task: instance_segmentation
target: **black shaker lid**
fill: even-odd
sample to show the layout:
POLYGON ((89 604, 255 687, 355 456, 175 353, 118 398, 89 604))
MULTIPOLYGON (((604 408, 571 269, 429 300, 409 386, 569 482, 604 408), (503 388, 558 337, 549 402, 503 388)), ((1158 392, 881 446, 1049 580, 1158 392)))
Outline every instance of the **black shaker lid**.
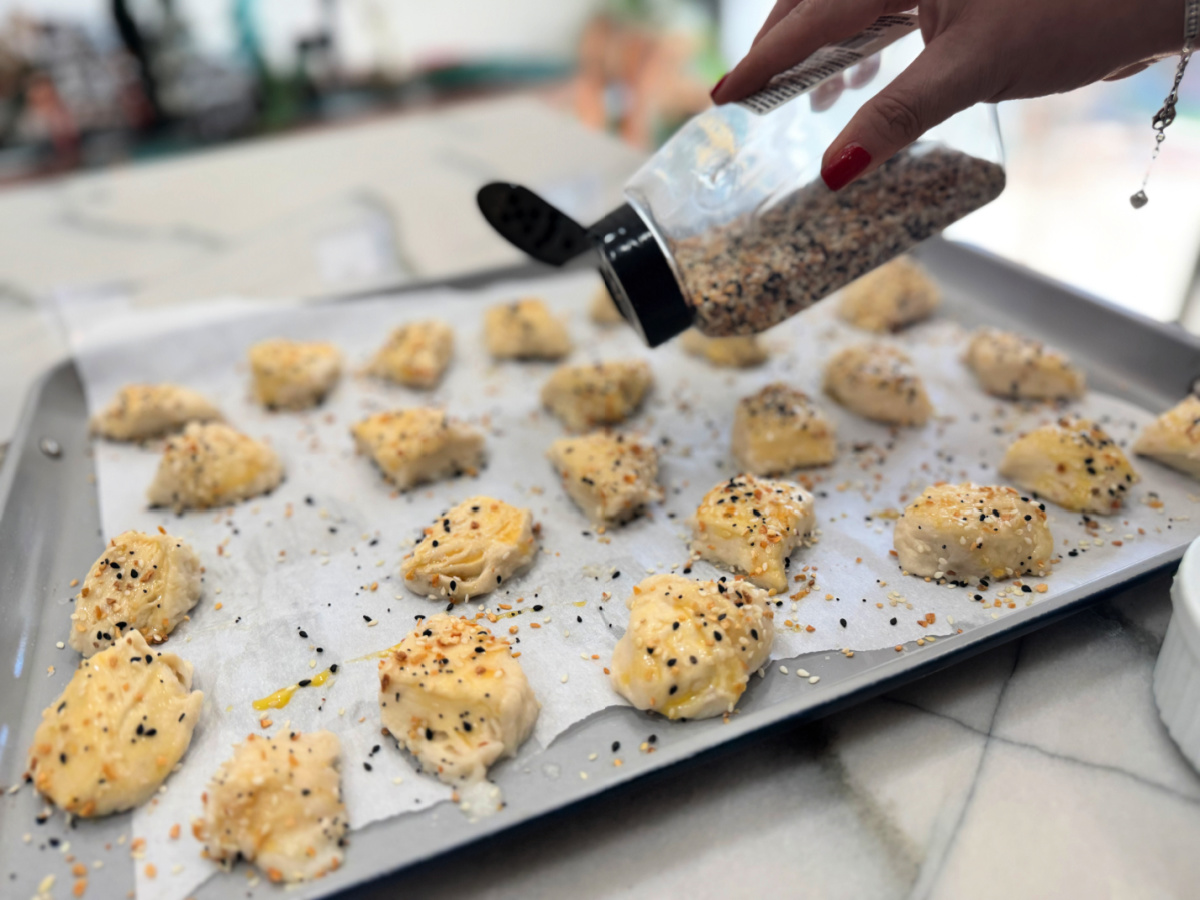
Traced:
POLYGON ((555 266, 560 266, 587 250, 590 244, 584 227, 546 201, 523 186, 503 183, 489 183, 477 192, 477 203, 484 217, 495 230, 516 247, 537 260, 555 266))
POLYGON ((621 312, 650 347, 659 346, 690 327, 693 316, 691 308, 684 297, 665 252, 647 223, 630 204, 623 204, 587 230, 600 255, 600 272, 621 312))
POLYGON ((506 239, 536 260, 559 267, 593 246, 598 253, 600 273, 620 311, 650 347, 658 346, 687 329, 692 323, 692 310, 683 295, 666 253, 645 219, 630 204, 623 204, 587 229, 525 187, 495 182, 480 189, 476 200, 486 220, 506 239))

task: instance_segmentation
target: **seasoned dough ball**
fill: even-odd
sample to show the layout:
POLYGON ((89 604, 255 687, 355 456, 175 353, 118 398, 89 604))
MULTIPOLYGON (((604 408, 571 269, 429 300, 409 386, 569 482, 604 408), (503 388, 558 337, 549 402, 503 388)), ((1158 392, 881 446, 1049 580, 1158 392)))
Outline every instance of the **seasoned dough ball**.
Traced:
POLYGON ((387 479, 403 491, 419 484, 467 474, 474 475, 483 465, 484 436, 471 427, 448 417, 444 411, 431 408, 414 408, 375 414, 352 426, 351 431, 360 451, 371 457, 387 479))
POLYGON ((137 807, 152 797, 187 750, 202 706, 204 693, 191 690, 192 666, 174 654, 153 652, 139 632, 130 631, 113 646, 82 662, 61 695, 44 710, 31 747, 28 766, 35 788, 64 811, 83 817, 103 816, 137 807))
POLYGON ((129 531, 113 539, 92 568, 77 595, 69 641, 71 647, 87 657, 109 647, 129 630, 137 629, 150 644, 163 642, 200 598, 201 589, 201 565, 198 557, 189 545, 167 533, 151 534, 129 531))
POLYGON ((605 326, 621 324, 626 321, 605 285, 601 284, 593 295, 589 307, 589 317, 594 324, 605 326))
POLYGON ((981 329, 974 334, 968 346, 965 361, 989 394, 1012 399, 1072 399, 1082 396, 1085 388, 1085 376, 1063 353, 1040 342, 1014 333, 990 329, 981 329))
POLYGON ((245 435, 222 423, 199 424, 191 422, 182 434, 168 439, 155 477, 147 493, 152 506, 173 507, 177 512, 187 508, 204 509, 238 502, 273 490, 283 479, 283 467, 276 453, 268 446, 245 435))
POLYGON ((475 496, 444 513, 432 526, 425 528, 425 539, 400 563, 406 586, 413 592, 433 598, 446 598, 456 602, 486 594, 531 563, 537 549, 531 512, 485 496, 475 496))
POLYGON ((696 554, 716 565, 745 574, 754 584, 775 592, 783 592, 787 586, 785 562, 795 548, 802 544, 815 525, 812 495, 799 486, 785 482, 764 480, 744 473, 718 485, 705 495, 695 515, 693 549, 696 554))
POLYGON ((1001 579, 1024 574, 1044 575, 1049 573, 1054 544, 1043 505, 1023 497, 1012 488, 963 483, 958 485, 942 484, 930 487, 904 511, 894 528, 894 545, 902 569, 910 574, 964 583, 977 578, 1001 579))
POLYGON ((681 347, 689 354, 702 358, 715 367, 748 368, 761 365, 770 357, 756 335, 745 335, 722 337, 709 337, 693 328, 684 332, 680 339, 681 347))
POLYGON ((485 315, 485 333, 488 350, 495 359, 532 359, 555 360, 565 356, 571 351, 571 341, 564 323, 552 315, 541 299, 526 298, 489 308, 485 315))
POLYGON ((732 435, 732 455, 742 469, 756 475, 780 474, 798 468, 825 465, 836 459, 836 427, 806 394, 779 383, 774 383, 739 401, 735 414, 732 435))
POLYGON ((884 344, 865 344, 850 347, 836 354, 827 364, 824 377, 825 391, 844 407, 866 418, 888 424, 911 426, 924 425, 933 411, 922 380, 912 367, 910 358, 900 350, 884 344))
POLYGON ((1126 456, 1104 430, 1092 422, 1078 418, 1063 418, 1054 423, 1043 426, 1017 439, 1008 449, 1000 467, 1001 474, 1026 490, 1067 509, 1080 512, 1110 515, 1120 509, 1129 487, 1139 481, 1126 456))
POLYGON ((539 712, 539 705, 518 661, 512 657, 508 641, 497 638, 485 627, 469 619, 441 613, 423 621, 379 663, 381 720, 388 732, 420 762, 422 769, 453 785, 483 781, 490 766, 500 759, 515 756, 522 743, 530 736, 539 712))
POLYGON ((1148 457, 1195 478, 1200 479, 1200 399, 1192 395, 1160 416, 1143 430, 1133 447, 1135 453, 1148 457))
POLYGON ((563 488, 590 520, 597 525, 618 524, 635 516, 650 502, 662 500, 663 492, 657 482, 658 464, 657 452, 653 446, 634 437, 604 432, 597 432, 583 437, 559 439, 548 449, 547 456, 561 476, 563 488))
POLYGON ((895 332, 931 316, 940 304, 940 296, 937 286, 921 267, 910 258, 901 257, 880 267, 852 282, 842 293, 838 309, 839 316, 852 325, 865 330, 878 333, 895 332))
POLYGON ((600 425, 618 424, 635 412, 642 402, 652 383, 652 374, 648 364, 640 360, 606 362, 577 366, 563 366, 556 370, 543 386, 542 403, 570 429, 580 431, 600 425))
POLYGON ((698 582, 674 574, 653 575, 635 586, 628 602, 630 613, 629 626, 614 649, 611 666, 613 688, 638 709, 653 710, 671 719, 699 719, 732 713, 752 674, 768 660, 774 637, 773 618, 767 592, 740 581, 698 582))
POLYGON ((271 339, 251 346, 249 353, 255 399, 269 409, 302 410, 319 404, 336 385, 341 375, 341 354, 332 344, 321 342, 296 342, 284 339, 271 339))
POLYGON ((152 385, 129 385, 120 389, 110 404, 92 419, 91 428, 94 433, 117 441, 137 441, 179 430, 188 423, 221 420, 221 414, 208 399, 196 391, 174 384, 156 384, 152 385))
POLYGON ((429 320, 402 325, 393 330, 385 343, 374 356, 367 369, 369 374, 411 387, 432 388, 440 381, 453 355, 454 337, 453 329, 445 323, 437 320, 429 320))
POLYGON ((241 857, 253 863, 273 882, 297 882, 321 877, 339 868, 344 858, 341 843, 349 825, 341 794, 338 737, 329 730, 262 737, 250 733, 216 772, 204 796, 204 818, 193 821, 193 836, 205 843, 209 859, 229 867, 241 857))

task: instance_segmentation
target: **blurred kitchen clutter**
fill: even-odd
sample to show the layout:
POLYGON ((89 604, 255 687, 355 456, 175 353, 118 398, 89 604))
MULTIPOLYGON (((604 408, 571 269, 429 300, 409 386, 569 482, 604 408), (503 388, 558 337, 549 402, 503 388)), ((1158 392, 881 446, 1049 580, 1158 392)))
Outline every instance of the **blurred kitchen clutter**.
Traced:
MULTIPOLYGON (((358 0, 0 0, 0 185, 122 162, 161 158, 239 139, 360 121, 502 94, 526 93, 644 152, 656 148, 685 120, 708 105, 708 88, 745 52, 774 0, 358 0)), ((1184 80, 1178 118, 1149 188, 1150 206, 1134 215, 1125 199, 1139 185, 1153 137, 1149 123, 1170 84, 1172 62, 1164 62, 1131 79, 1045 99, 1003 105, 1001 112, 1009 159, 1009 188, 997 202, 951 229, 951 236, 968 240, 1112 301, 1200 329, 1200 74, 1184 80)))
POLYGON ((538 89, 594 127, 607 128, 639 147, 654 147, 708 101, 708 88, 724 69, 714 48, 716 7, 702 0, 555 0, 511 0, 502 5, 483 0, 460 0, 449 17, 445 5, 401 0, 0 0, 0 182, 169 153, 224 140, 522 87, 538 89))

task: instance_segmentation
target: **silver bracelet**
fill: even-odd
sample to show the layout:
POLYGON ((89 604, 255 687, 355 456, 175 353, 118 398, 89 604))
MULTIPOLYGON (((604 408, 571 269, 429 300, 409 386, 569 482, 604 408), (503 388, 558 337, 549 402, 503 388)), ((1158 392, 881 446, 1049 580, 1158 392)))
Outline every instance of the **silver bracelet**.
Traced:
POLYGON ((1175 119, 1180 85, 1188 63, 1192 55, 1196 39, 1200 32, 1200 0, 1186 0, 1184 44, 1179 62, 1177 66, 1172 87, 1162 107, 1155 115, 1152 121, 1152 127, 1155 132, 1155 145, 1152 156, 1140 189, 1130 197, 1130 202, 1134 209, 1140 209, 1149 202, 1145 189, 1149 179, 1151 168, 1158 157, 1165 138, 1165 130, 1175 119))

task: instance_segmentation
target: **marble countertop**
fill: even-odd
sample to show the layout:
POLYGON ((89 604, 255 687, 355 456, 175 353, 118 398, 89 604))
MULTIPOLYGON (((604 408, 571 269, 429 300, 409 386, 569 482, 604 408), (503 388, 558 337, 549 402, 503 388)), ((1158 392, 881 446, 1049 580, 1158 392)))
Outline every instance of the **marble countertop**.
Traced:
MULTIPOLYGON (((1169 619, 1168 576, 1162 576, 1036 633, 847 711, 691 764, 469 851, 470 865, 437 860, 362 892, 363 897, 392 897, 397 889, 424 897, 667 897, 1164 898, 1197 896, 1200 881, 1200 779, 1175 748, 1159 720, 1151 693, 1152 669, 1169 619)), ((622 182, 641 160, 634 151, 580 127, 532 98, 513 98, 244 144, 166 162, 85 175, 0 193, 0 445, 11 436, 25 391, 37 376, 64 355, 66 344, 43 300, 52 295, 65 302, 154 306, 236 294, 269 302, 467 271, 517 260, 474 212, 473 192, 484 179, 527 182, 582 219, 593 219, 618 199, 622 182)))

